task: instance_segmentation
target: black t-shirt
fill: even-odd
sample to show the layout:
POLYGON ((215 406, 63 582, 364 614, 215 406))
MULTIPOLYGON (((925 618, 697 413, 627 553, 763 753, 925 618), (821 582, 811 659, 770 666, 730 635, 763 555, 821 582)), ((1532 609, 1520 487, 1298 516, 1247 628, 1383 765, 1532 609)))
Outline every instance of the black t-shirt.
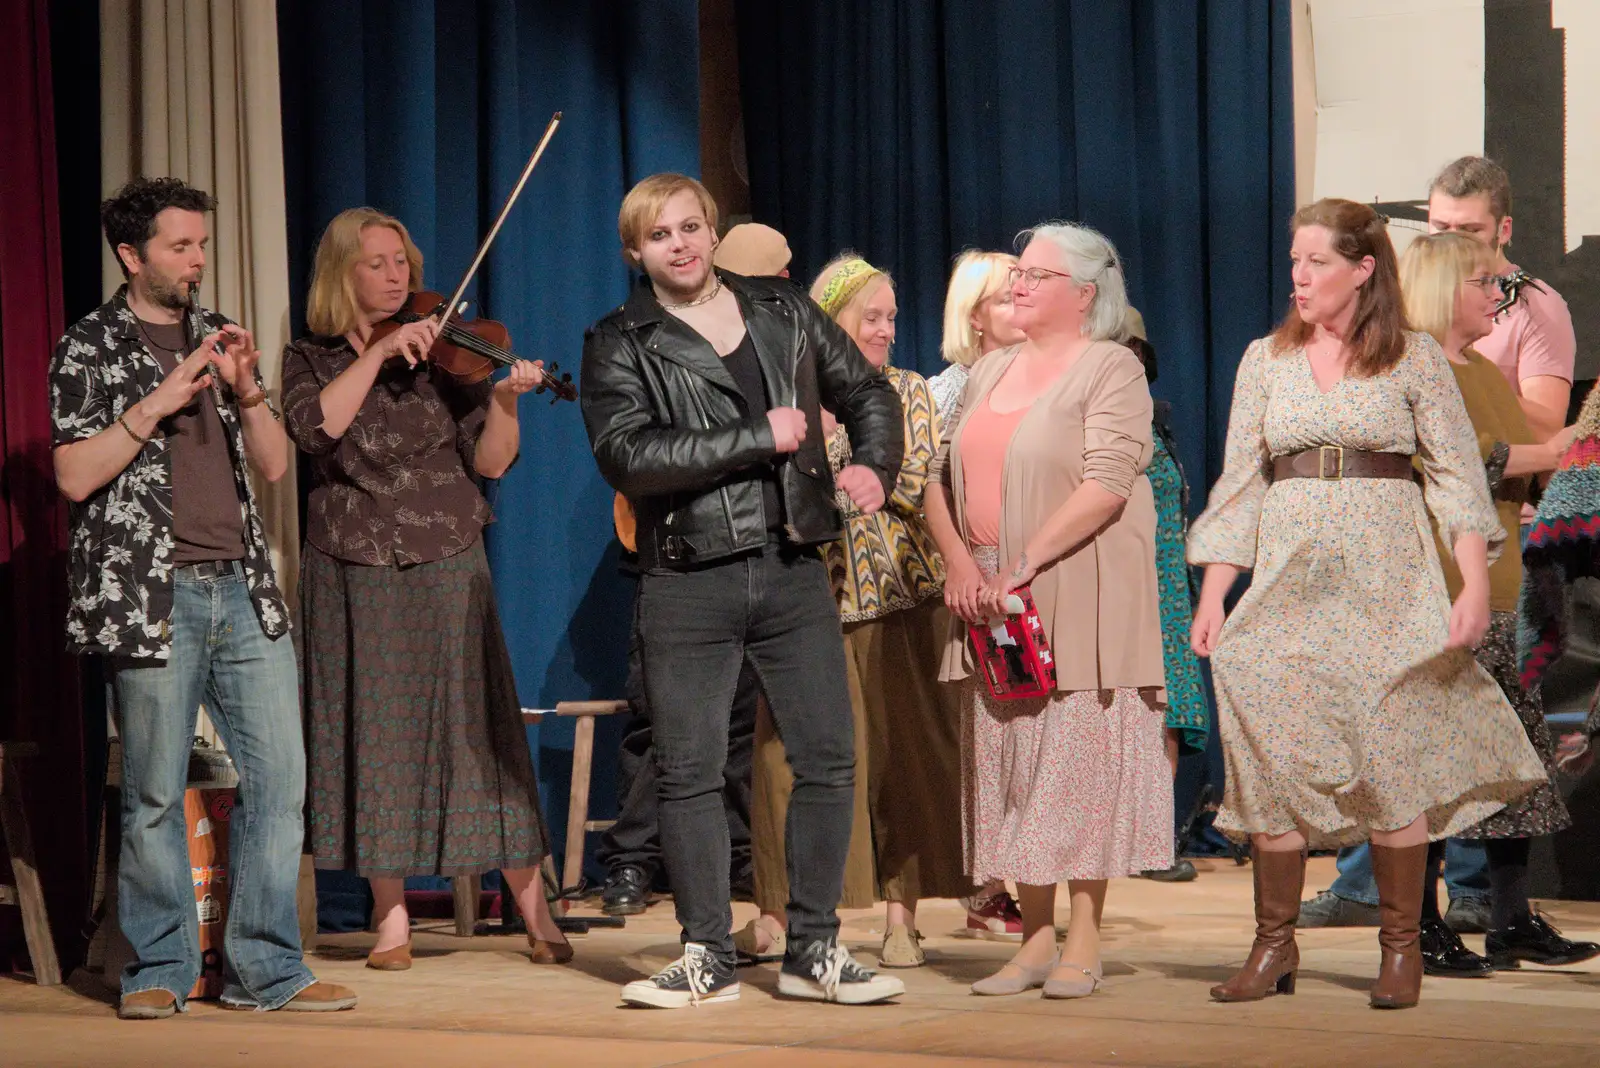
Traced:
MULTIPOLYGON (((743 397, 746 414, 752 416, 769 412, 771 405, 766 393, 754 345, 748 331, 736 350, 723 357, 724 365, 738 386, 743 397)), ((761 482, 766 526, 769 531, 780 531, 783 526, 783 514, 776 466, 769 462, 760 466, 756 473, 761 482)))

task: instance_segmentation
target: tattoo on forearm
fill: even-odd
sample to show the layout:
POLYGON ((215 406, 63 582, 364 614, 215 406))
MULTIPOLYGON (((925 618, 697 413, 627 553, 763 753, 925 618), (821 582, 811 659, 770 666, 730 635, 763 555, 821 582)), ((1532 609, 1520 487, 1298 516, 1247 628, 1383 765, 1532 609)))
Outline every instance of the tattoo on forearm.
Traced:
POLYGON ((1026 552, 1022 552, 1019 556, 1012 573, 1013 577, 1019 578, 1025 574, 1028 568, 1028 558, 1026 552))

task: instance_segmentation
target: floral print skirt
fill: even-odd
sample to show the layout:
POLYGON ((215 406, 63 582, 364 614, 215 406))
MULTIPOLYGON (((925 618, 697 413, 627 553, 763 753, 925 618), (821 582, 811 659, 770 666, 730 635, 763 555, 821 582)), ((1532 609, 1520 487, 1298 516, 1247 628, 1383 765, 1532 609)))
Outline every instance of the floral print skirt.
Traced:
MULTIPOLYGON (((1163 714, 1136 689, 1060 692, 1048 698, 1002 701, 991 699, 979 672, 964 680, 962 792, 966 866, 975 883, 1001 878, 1034 885, 1125 876, 1147 870, 1168 868, 1173 862, 1174 830, 1172 775, 1165 751, 1163 714)), ((985 577, 993 577, 999 565, 994 547, 974 547, 974 557, 985 577)))
POLYGON ((302 568, 303 685, 308 753, 309 830, 316 867, 354 870, 366 877, 479 874, 490 870, 535 868, 547 852, 549 838, 538 803, 538 788, 508 652, 502 634, 482 541, 446 559, 402 568, 349 564, 306 544, 302 568))
MULTIPOLYGON (((1543 761, 1547 772, 1553 776, 1555 746, 1545 717, 1540 690, 1526 691, 1521 687, 1516 650, 1517 614, 1509 612, 1491 613, 1490 628, 1476 652, 1476 659, 1498 682, 1516 711, 1529 740, 1543 761)), ((1462 832, 1460 838, 1530 838, 1563 830, 1571 824, 1569 812, 1554 783, 1548 780, 1475 827, 1462 832)))

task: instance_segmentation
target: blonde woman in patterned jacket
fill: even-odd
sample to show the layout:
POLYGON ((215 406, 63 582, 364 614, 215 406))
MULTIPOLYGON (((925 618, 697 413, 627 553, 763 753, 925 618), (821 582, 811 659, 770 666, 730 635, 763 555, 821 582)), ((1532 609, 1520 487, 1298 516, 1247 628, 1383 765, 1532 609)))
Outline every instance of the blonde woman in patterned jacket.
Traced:
MULTIPOLYGON (((888 903, 880 964, 885 967, 917 967, 925 963, 915 926, 915 907, 921 897, 958 897, 972 891, 963 871, 959 801, 959 708, 956 690, 936 681, 949 620, 942 602, 944 569, 921 509, 928 468, 938 445, 932 396, 922 376, 888 365, 895 334, 896 296, 890 277, 850 252, 825 267, 810 290, 813 298, 853 338, 870 363, 881 368, 898 391, 904 412, 906 449, 899 479, 885 508, 864 516, 841 494, 846 537, 823 548, 843 622, 848 680, 857 729, 856 818, 841 907, 862 907, 879 897, 888 903)), ((735 939, 748 959, 777 953, 785 886, 782 830, 788 798, 788 770, 769 718, 758 719, 752 819, 756 896, 763 915, 735 939)), ((831 466, 837 471, 850 462, 850 442, 825 410, 822 415, 831 466)))

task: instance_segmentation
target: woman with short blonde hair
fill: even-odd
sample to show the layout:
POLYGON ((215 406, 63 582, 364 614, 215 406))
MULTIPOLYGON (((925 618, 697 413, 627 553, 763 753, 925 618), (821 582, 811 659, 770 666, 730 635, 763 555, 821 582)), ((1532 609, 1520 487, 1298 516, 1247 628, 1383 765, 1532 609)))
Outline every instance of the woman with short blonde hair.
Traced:
POLYGON ((986 353, 1021 343, 1024 337, 1012 322, 1013 305, 1008 274, 1017 257, 1006 253, 970 250, 962 253, 954 264, 946 296, 941 353, 950 366, 929 380, 943 439, 946 421, 957 407, 973 364, 986 353))
MULTIPOLYGON (((1442 232, 1414 239, 1398 265, 1407 319, 1414 328, 1430 334, 1442 347, 1461 393, 1478 444, 1501 523, 1508 531, 1518 529, 1523 504, 1528 500, 1533 474, 1555 469, 1576 428, 1558 432, 1549 442, 1537 443, 1515 394, 1497 367, 1470 346, 1491 331, 1501 291, 1492 253, 1478 240, 1461 232, 1442 232)), ((1530 908, 1526 883, 1531 838, 1557 832, 1571 825, 1566 805, 1550 780, 1457 837, 1486 840, 1492 923, 1485 942, 1489 960, 1470 952, 1438 912, 1437 882, 1444 856, 1444 839, 1429 844, 1419 938, 1426 975, 1477 977, 1524 958, 1541 964, 1568 965, 1600 955, 1600 945, 1568 941, 1530 908)), ((1474 649, 1475 659, 1499 684, 1551 777, 1555 770, 1555 750, 1538 687, 1525 689, 1519 677, 1516 632, 1522 569, 1521 553, 1507 551, 1489 565, 1490 623, 1486 636, 1474 649)), ((1460 592, 1462 576, 1446 551, 1434 522, 1435 542, 1451 596, 1460 592)))

